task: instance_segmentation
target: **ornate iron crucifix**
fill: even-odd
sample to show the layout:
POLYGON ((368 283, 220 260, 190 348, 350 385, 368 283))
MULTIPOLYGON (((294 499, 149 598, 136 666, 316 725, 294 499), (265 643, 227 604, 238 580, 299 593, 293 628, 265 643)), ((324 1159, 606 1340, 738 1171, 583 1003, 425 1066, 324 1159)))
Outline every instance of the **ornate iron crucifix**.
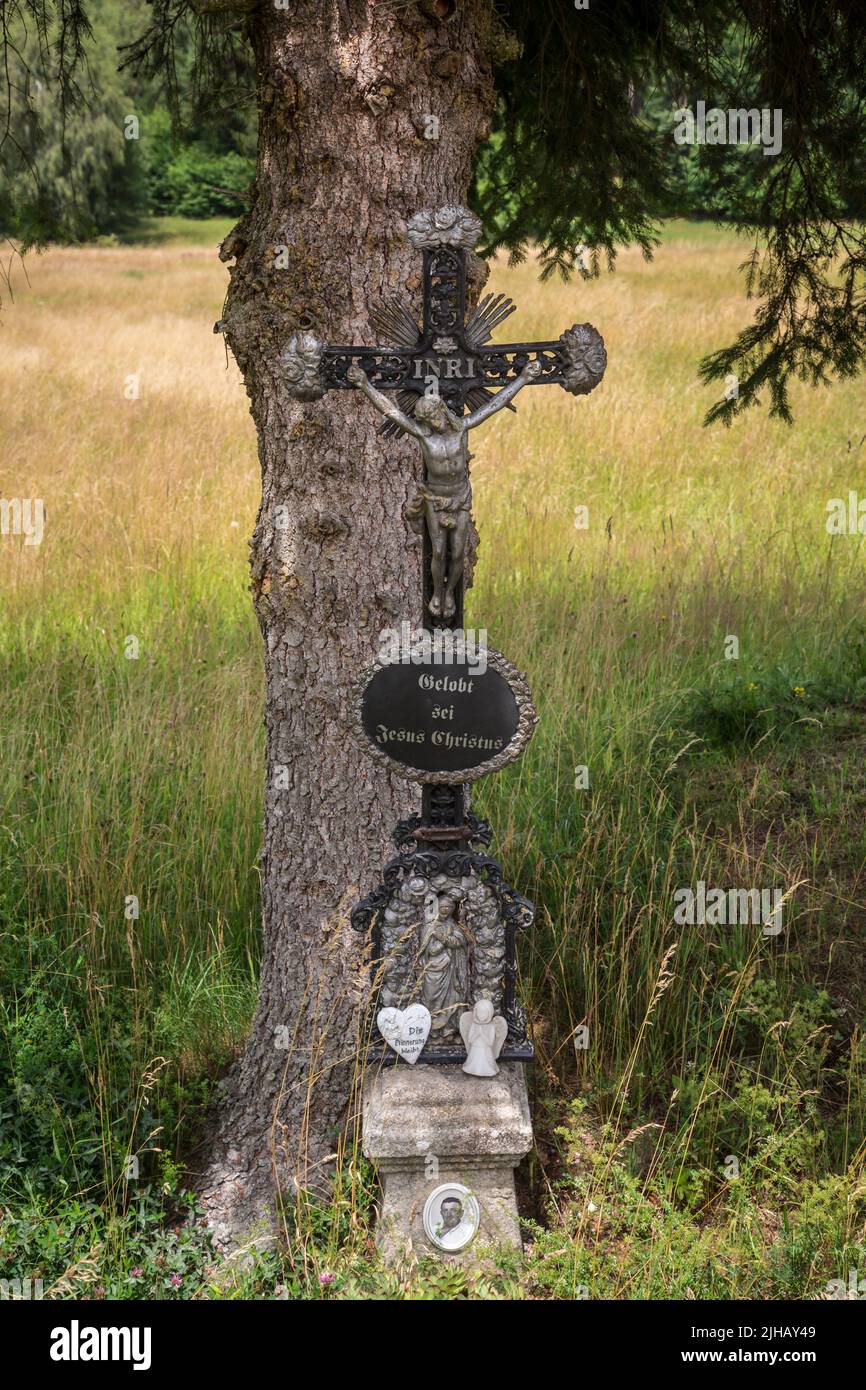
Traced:
POLYGON ((426 537, 424 564, 424 624, 460 628, 463 621, 463 578, 467 536, 471 519, 468 431, 506 406, 524 385, 558 384, 574 395, 588 394, 601 380, 607 363, 603 340, 590 324, 574 325, 554 341, 491 344, 492 331, 516 309, 507 296, 489 294, 466 316, 466 254, 476 245, 482 227, 477 216, 460 207, 418 212, 408 221, 407 239, 423 252, 423 318, 420 327, 402 298, 393 298, 372 314, 372 326, 394 346, 326 346, 308 332, 293 336, 282 359, 290 393, 303 400, 318 399, 329 389, 360 389, 385 418, 379 431, 388 438, 404 432, 419 440, 425 465, 425 476, 405 516, 411 526, 426 537))
MULTIPOLYGON (((468 810, 468 784, 517 756, 530 738, 536 719, 525 680, 502 656, 490 651, 487 676, 453 682, 459 703, 430 711, 416 691, 441 684, 442 671, 411 680, 415 691, 408 704, 401 680, 388 684, 385 704, 387 723, 429 721, 426 730, 409 728, 397 733, 430 748, 503 746, 494 756, 460 752, 456 762, 415 760, 370 744, 372 756, 423 786, 421 813, 396 826, 393 837, 399 853, 384 869, 382 884, 353 909, 352 922, 360 930, 372 929, 374 991, 391 1012, 420 995, 430 1003, 435 1040, 423 1048, 424 1061, 455 1062, 466 1056, 454 1023, 455 995, 464 1004, 485 999, 501 1010, 508 1026, 502 1060, 527 1060, 534 1055, 516 995, 516 931, 532 924, 533 905, 506 884, 497 861, 483 852, 491 838, 491 828, 468 810), (429 718, 454 720, 462 715, 466 730, 452 738, 452 727, 430 727, 429 718), (423 909, 422 962, 408 949, 423 909), (499 739, 475 728, 487 717, 499 739)), ((393 297, 372 315, 372 325, 390 346, 327 346, 308 331, 294 334, 280 358, 289 393, 301 400, 318 400, 330 389, 359 389, 384 418, 379 432, 388 438, 404 433, 419 441, 424 464, 424 475, 405 511, 406 522, 423 537, 422 624, 427 633, 463 628, 464 566, 471 516, 468 432, 511 402, 523 386, 554 383, 575 395, 587 394, 601 381, 607 363, 603 339, 590 323, 574 325, 554 341, 494 344, 491 333, 516 307, 506 295, 487 295, 466 315, 467 257, 481 235, 480 219, 463 207, 418 212, 407 223, 407 239, 423 253, 423 315, 420 327, 402 299, 393 297)), ((363 682, 355 732, 371 734, 363 716, 363 701, 374 687, 375 672, 363 682)))

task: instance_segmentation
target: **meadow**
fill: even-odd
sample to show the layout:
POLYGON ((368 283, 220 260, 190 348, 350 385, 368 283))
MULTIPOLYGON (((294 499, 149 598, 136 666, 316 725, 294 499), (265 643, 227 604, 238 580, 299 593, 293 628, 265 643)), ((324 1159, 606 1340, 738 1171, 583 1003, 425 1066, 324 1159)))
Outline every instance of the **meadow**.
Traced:
POLYGON ((5 1278, 42 1279, 46 1296, 424 1298, 824 1297, 828 1280, 866 1272, 866 968, 866 557, 863 534, 829 534, 827 503, 866 486, 866 402, 862 380, 793 392, 793 429, 755 410, 726 430, 701 426, 714 394, 697 382, 696 362, 749 320, 739 268, 746 246, 710 226, 671 225, 652 264, 629 252, 599 281, 539 283, 534 264, 494 266, 489 286, 516 299, 507 337, 545 338, 587 318, 603 331, 610 361, 604 384, 586 401, 539 390, 473 440, 476 517, 482 540, 468 616, 529 675, 542 723, 526 755, 478 793, 511 880, 539 904, 535 931, 522 945, 522 990, 534 1024, 538 1058, 531 1077, 538 1145, 520 1180, 528 1253, 481 1275, 444 1274, 422 1261, 385 1273, 371 1252, 375 1178, 358 1155, 337 1176, 332 1206, 291 1212, 285 1250, 227 1270, 215 1261, 183 1176, 218 1076, 242 1044, 255 1002, 263 751, 260 641, 247 588, 247 544, 259 499, 255 436, 239 374, 212 330, 226 291, 217 226, 153 225, 144 244, 52 249, 16 271, 2 311, 0 496, 45 499, 43 544, 0 535, 0 1250, 5 1278), (784 928, 675 922, 675 891, 698 884, 782 892, 784 928))

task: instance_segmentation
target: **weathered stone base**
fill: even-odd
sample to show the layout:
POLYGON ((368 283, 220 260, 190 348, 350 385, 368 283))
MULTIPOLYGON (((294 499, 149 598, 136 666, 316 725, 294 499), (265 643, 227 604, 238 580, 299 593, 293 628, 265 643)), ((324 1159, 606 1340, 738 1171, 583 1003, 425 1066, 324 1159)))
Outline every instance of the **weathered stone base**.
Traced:
POLYGON ((466 1075, 460 1066, 405 1065, 383 1068, 365 1081, 363 1107, 363 1152, 377 1165, 383 1190, 376 1242, 387 1260, 396 1257, 410 1242, 416 1254, 432 1254, 444 1260, 472 1262, 484 1247, 495 1245, 521 1246, 513 1176, 516 1165, 532 1146, 532 1132, 524 1072, 521 1063, 503 1063, 496 1078, 479 1078, 466 1075), (470 1245, 458 1252, 444 1252, 427 1239, 423 1224, 423 1206, 433 1189, 451 1180, 469 1187, 481 1207, 479 1233, 470 1245))

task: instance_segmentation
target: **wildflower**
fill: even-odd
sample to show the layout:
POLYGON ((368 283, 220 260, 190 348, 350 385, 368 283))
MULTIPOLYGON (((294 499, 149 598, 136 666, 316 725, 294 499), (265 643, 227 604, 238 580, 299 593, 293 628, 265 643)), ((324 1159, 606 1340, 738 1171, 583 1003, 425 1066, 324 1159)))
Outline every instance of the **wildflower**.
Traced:
POLYGON ((182 1284, 182 1278, 178 1273, 173 1273, 170 1277, 170 1284, 174 1287, 180 1287, 182 1284))
POLYGON ((130 1273, 130 1277, 135 1279, 139 1278, 143 1276, 143 1271, 141 1267, 137 1266, 132 1268, 130 1273))
POLYGON ((335 1273, 324 1269, 319 1275, 319 1282, 320 1286, 325 1287, 334 1283, 336 1278, 335 1273))
POLYGON ((805 697, 805 688, 799 685, 794 687, 793 688, 793 694, 799 698, 805 697))

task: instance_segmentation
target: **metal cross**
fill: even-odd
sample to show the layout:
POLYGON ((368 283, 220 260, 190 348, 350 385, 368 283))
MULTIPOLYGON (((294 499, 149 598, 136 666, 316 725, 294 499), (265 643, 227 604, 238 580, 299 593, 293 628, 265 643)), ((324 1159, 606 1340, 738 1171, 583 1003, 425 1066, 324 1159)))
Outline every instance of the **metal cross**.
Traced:
POLYGON ((588 394, 600 381, 607 365, 603 339, 590 323, 574 325, 554 341, 491 345, 492 330, 514 311, 514 303, 504 295, 486 295, 466 317, 466 254, 480 237, 481 221, 464 207, 449 207, 414 214, 407 224, 407 239, 423 252, 423 319, 420 327, 402 298, 391 298, 372 315, 372 325, 392 346, 327 346, 309 332, 294 334, 281 358, 287 390, 299 400, 317 400, 329 389, 360 389, 385 418, 379 432, 389 436, 405 433, 419 441, 424 461, 424 476, 404 514, 408 524, 425 538, 423 573, 423 622, 441 627, 462 627, 464 562, 472 534, 468 431, 507 405, 525 385, 556 383, 573 394, 588 394))
MULTIPOLYGON (((401 297, 389 298, 371 317, 372 326, 389 346, 327 346, 310 332, 294 333, 280 359, 288 393, 300 400, 318 400, 330 389, 358 389, 386 417, 379 432, 392 437, 404 432, 418 440, 424 461, 423 479, 404 510, 405 520, 424 536, 421 597, 424 627, 462 628, 465 555, 471 520, 468 430, 511 402, 522 386, 555 383, 574 395, 588 394, 601 380, 607 364, 603 338, 590 323, 574 325, 554 341, 492 344, 493 330, 515 310, 510 297, 487 294, 466 317, 466 257, 481 236, 480 219, 462 206, 415 213, 406 225, 409 242, 423 252, 423 316, 420 326, 401 297)), ((435 782, 423 786, 421 813, 400 824, 393 835, 400 853, 384 870, 383 884, 354 908, 351 921, 362 931, 374 924, 373 980, 382 963, 381 919, 397 886, 410 871, 431 883, 474 875, 494 887, 502 922, 503 1006, 509 1034, 502 1058, 525 1061, 533 1056, 523 1012, 516 1000, 515 930, 532 922, 533 906, 502 883, 502 872, 496 861, 470 846, 487 846, 491 829, 472 814, 465 784, 435 782)), ((430 1060, 461 1061, 464 1051, 440 1051, 430 1060)))
MULTIPOLYGON (((499 389, 515 381, 530 360, 540 362, 540 375, 525 384, 558 384, 573 395, 588 394, 600 381, 607 365, 603 338, 591 324, 575 324, 554 341, 490 344, 492 333, 517 307, 508 296, 487 294, 466 317, 466 253, 478 242, 482 224, 474 214, 460 206, 416 213, 408 222, 407 236, 411 244, 423 251, 423 318, 420 327, 406 303, 399 296, 387 300, 371 317, 372 326, 391 346, 325 346, 310 332, 293 335, 282 358, 289 393, 303 400, 319 399, 328 389, 354 389, 346 374, 353 365, 359 366, 377 390, 396 393, 396 404, 410 414, 418 395, 437 393, 457 415, 480 408, 499 389)), ((399 434, 399 427, 387 420, 379 429, 385 436, 399 434)))

